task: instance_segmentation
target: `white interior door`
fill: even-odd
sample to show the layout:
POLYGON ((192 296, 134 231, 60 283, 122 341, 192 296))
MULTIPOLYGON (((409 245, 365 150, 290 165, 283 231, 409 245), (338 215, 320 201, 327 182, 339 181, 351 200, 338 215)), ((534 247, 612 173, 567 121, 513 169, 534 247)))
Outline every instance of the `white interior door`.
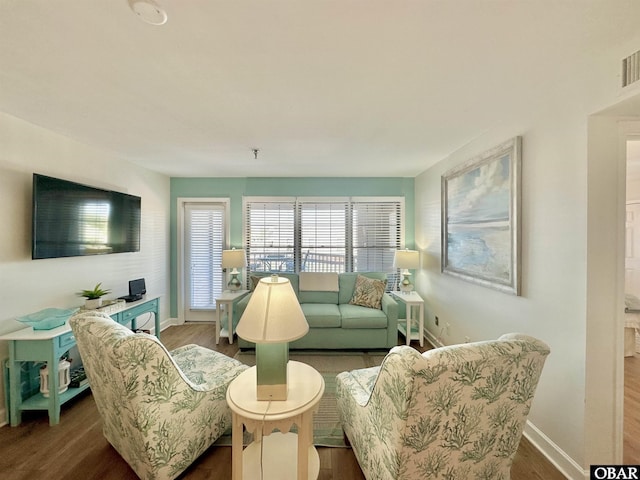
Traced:
POLYGON ((184 290, 184 315, 185 321, 215 321, 215 300, 223 290, 224 276, 221 265, 222 251, 228 243, 227 210, 227 204, 210 202, 185 202, 184 207, 184 230, 183 234, 184 256, 183 268, 184 290))

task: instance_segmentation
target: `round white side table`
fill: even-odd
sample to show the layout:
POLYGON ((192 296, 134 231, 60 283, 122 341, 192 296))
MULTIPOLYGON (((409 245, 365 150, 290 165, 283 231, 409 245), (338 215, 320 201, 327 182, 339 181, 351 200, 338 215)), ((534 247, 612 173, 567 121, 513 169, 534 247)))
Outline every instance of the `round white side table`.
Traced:
POLYGON ((227 390, 227 401, 232 411, 232 470, 233 480, 253 479, 282 479, 315 480, 319 473, 319 456, 313 444, 313 414, 317 411, 324 389, 324 381, 321 375, 309 365, 300 362, 288 361, 288 394, 286 401, 257 401, 256 380, 256 368, 252 367, 234 379, 227 390), (254 440, 243 452, 243 426, 253 435, 254 440), (297 464, 288 460, 293 453, 297 456, 297 464), (289 432, 294 423, 297 427, 298 434, 289 432), (275 428, 284 433, 271 433, 275 428))

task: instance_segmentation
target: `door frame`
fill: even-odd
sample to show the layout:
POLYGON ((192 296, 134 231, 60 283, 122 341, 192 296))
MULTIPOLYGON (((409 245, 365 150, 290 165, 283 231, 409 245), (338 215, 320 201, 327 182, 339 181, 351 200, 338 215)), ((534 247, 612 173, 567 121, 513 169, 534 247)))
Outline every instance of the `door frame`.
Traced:
MULTIPOLYGON (((186 284, 184 276, 185 258, 184 244, 185 224, 185 217, 184 213, 186 204, 191 203, 214 203, 223 204, 225 208, 225 217, 227 220, 227 224, 225 228, 225 248, 230 244, 230 197, 177 197, 177 229, 176 233, 177 257, 177 266, 176 270, 177 280, 177 324, 181 325, 185 323, 185 304, 186 284)), ((215 309, 211 314, 211 322, 215 321, 215 309)))

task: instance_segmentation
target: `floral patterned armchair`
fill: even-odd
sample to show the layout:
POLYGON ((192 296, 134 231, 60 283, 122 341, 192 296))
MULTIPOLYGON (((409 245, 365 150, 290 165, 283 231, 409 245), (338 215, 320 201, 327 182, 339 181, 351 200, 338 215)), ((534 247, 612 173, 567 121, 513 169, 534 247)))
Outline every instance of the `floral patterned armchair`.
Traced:
POLYGON ((549 349, 544 343, 532 337, 509 333, 497 340, 448 346, 427 351, 422 354, 408 346, 393 347, 380 367, 344 372, 337 376, 337 402, 340 419, 365 477, 370 480, 405 479, 426 479, 466 480, 471 479, 508 480, 513 458, 517 450, 536 387, 549 349))
POLYGON ((145 480, 173 479, 183 471, 219 437, 231 426, 231 414, 226 402, 227 385, 248 366, 217 352, 195 345, 186 345, 169 353, 155 336, 144 334, 135 334, 102 312, 87 312, 72 317, 70 321, 96 404, 103 421, 103 434, 140 478, 145 480))

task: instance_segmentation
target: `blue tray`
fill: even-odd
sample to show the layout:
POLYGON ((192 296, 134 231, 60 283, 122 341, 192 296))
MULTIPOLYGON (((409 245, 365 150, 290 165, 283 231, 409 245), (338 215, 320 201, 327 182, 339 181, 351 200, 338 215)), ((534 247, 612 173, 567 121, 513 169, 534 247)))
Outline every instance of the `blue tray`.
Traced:
POLYGON ((17 318, 20 322, 30 326, 35 330, 49 330, 64 325, 68 318, 79 310, 78 308, 66 309, 48 308, 37 312, 17 318))

